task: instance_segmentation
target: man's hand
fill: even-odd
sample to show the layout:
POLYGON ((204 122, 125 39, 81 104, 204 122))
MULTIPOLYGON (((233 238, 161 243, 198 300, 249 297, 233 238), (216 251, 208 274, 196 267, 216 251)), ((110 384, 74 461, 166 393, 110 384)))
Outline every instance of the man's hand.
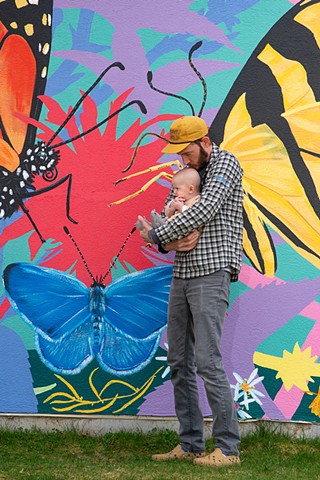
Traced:
MULTIPOLYGON (((193 250, 196 246, 200 237, 202 229, 196 230, 192 232, 187 236, 175 241, 169 243, 162 247, 169 252, 170 250, 179 251, 189 251, 193 250)), ((138 216, 138 222, 140 223, 139 228, 141 237, 146 243, 150 243, 150 239, 148 235, 148 232, 153 229, 152 225, 142 216, 138 216)))
POLYGON ((164 247, 165 250, 184 251, 189 251, 193 250, 196 246, 198 242, 201 232, 202 231, 196 230, 195 230, 185 237, 179 240, 174 241, 167 244, 164 247))
POLYGON ((148 232, 153 229, 152 225, 143 217, 142 216, 138 216, 138 222, 140 222, 139 228, 141 237, 146 243, 150 243, 150 239, 148 235, 148 232))

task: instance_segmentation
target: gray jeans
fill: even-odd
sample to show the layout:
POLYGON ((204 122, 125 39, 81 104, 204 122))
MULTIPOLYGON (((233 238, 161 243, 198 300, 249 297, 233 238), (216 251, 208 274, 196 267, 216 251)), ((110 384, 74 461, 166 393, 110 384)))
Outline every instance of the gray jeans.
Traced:
POLYGON ((216 448, 220 448, 225 455, 237 455, 240 438, 236 412, 229 382, 223 366, 220 350, 220 342, 223 325, 229 300, 230 286, 230 274, 222 270, 213 274, 192 279, 183 279, 173 278, 170 291, 168 318, 168 342, 169 346, 168 361, 171 371, 171 379, 174 387, 175 407, 180 426, 179 434, 182 448, 188 451, 203 451, 205 447, 203 432, 203 416, 200 408, 196 378, 196 372, 200 375, 204 381, 208 402, 211 408, 213 417, 213 434, 216 444, 216 448))

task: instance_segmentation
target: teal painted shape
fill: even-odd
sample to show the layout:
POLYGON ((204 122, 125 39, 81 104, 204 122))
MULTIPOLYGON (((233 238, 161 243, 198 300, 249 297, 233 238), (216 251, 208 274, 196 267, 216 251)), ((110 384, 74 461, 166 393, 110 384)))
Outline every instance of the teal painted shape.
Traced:
POLYGON ((315 323, 315 321, 301 315, 297 315, 285 325, 277 330, 274 334, 271 335, 259 345, 256 351, 259 352, 278 357, 282 357, 284 349, 292 353, 295 344, 298 343, 301 348, 315 323))

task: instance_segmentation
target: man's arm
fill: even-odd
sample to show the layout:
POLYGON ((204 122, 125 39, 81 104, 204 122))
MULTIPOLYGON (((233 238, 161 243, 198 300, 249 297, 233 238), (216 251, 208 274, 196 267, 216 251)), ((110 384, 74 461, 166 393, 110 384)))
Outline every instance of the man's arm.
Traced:
POLYGON ((181 214, 174 217, 171 222, 166 222, 163 226, 159 227, 155 230, 155 234, 162 245, 165 245, 185 237, 192 232, 202 227, 212 220, 212 219, 220 209, 233 190, 236 184, 240 184, 242 177, 242 170, 236 158, 230 152, 222 151, 209 168, 204 186, 201 195, 201 199, 186 211, 181 214))
MULTIPOLYGON (((167 251, 189 251, 195 248, 198 242, 200 235, 200 233, 197 229, 185 237, 170 243, 166 244, 163 248, 167 251)), ((141 224, 142 228, 140 231, 140 235, 143 240, 147 243, 152 242, 152 236, 150 239, 149 233, 152 229, 152 227, 142 216, 138 216, 138 219, 141 224)))
POLYGON ((179 240, 174 241, 169 243, 164 246, 164 249, 170 251, 190 251, 194 249, 197 245, 201 232, 202 231, 196 230, 195 230, 185 237, 184 237, 179 240))

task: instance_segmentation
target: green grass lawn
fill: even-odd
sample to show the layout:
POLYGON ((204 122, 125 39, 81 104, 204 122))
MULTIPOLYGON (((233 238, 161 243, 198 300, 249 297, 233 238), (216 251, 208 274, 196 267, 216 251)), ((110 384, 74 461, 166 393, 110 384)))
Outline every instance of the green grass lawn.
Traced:
MULTIPOLYGON (((155 462, 150 459, 151 454, 164 452, 174 447, 178 442, 177 434, 169 431, 154 431, 148 434, 122 432, 96 437, 87 436, 74 432, 65 432, 43 433, 36 431, 0 431, 0 479, 43 480, 59 479, 64 480, 98 480, 102 479, 141 480, 150 479, 159 480, 176 479, 197 480, 216 479, 293 480, 297 479, 312 480, 320 480, 320 439, 312 440, 300 440, 286 436, 272 433, 262 428, 255 434, 244 438, 241 445, 241 456, 242 462, 240 466, 217 468, 196 466, 187 461, 177 461, 155 462)), ((212 450, 213 444, 211 440, 207 444, 208 450, 212 450)))

